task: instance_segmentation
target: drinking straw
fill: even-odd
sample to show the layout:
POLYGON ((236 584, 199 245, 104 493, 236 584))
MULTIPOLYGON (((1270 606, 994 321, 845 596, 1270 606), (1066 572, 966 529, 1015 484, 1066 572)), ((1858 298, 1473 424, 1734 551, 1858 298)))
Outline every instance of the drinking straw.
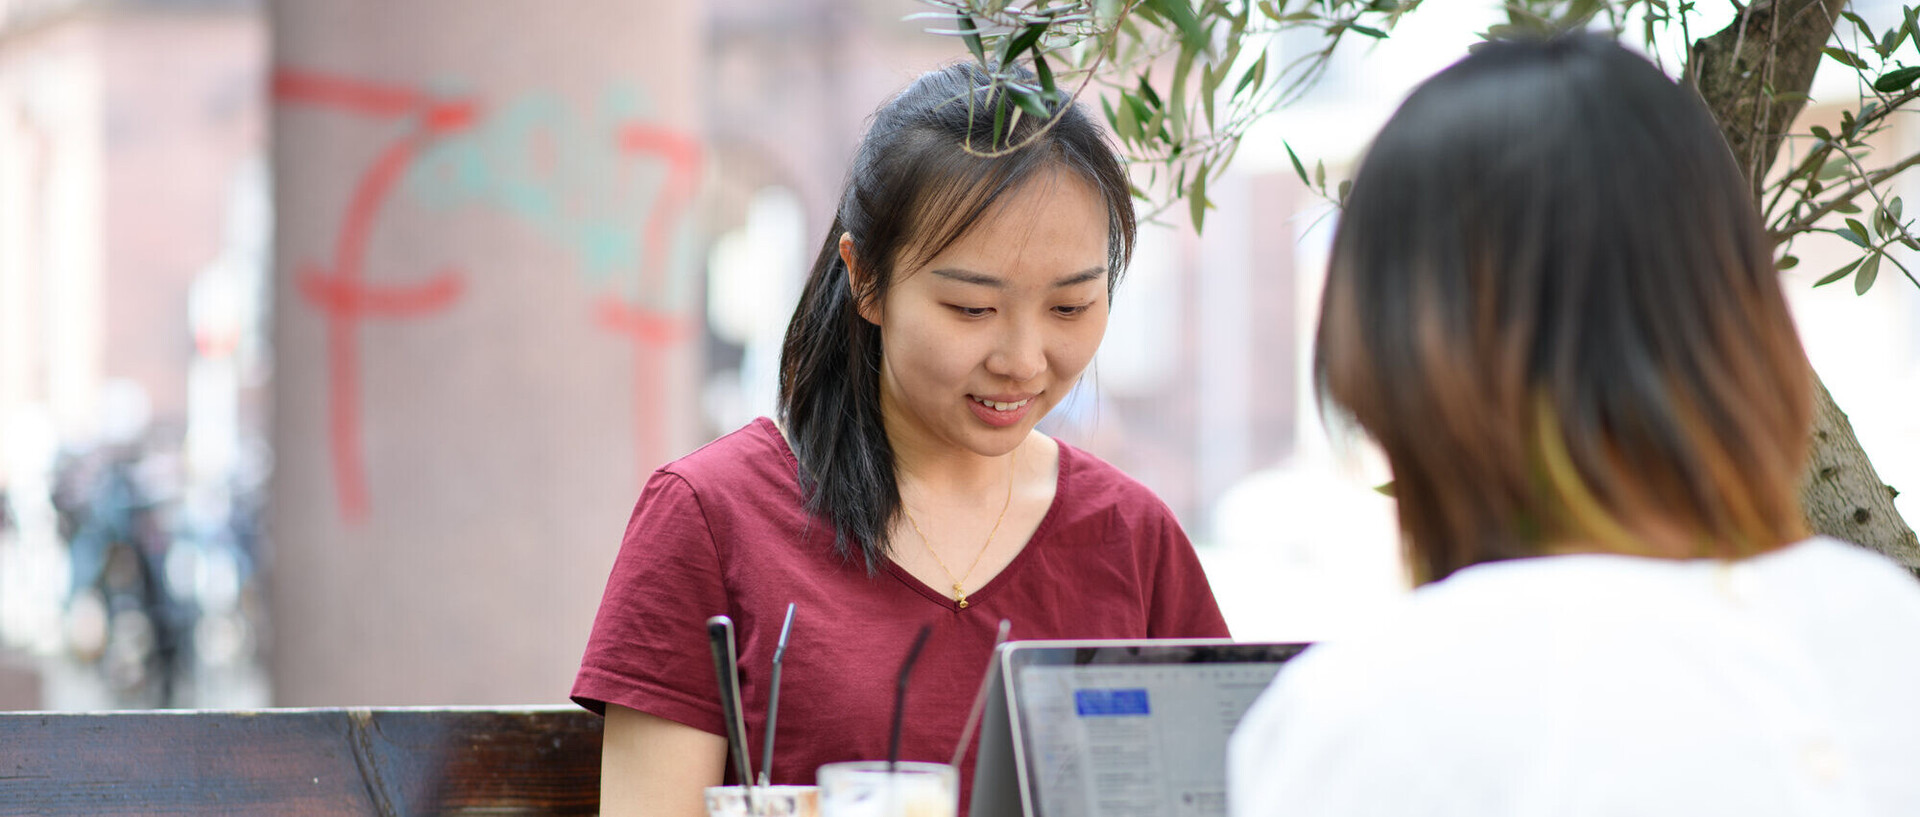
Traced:
POLYGON ((1008 640, 1011 624, 1010 619, 1002 619, 999 623, 994 645, 981 683, 978 688, 954 754, 951 766, 959 767, 973 735, 974 730, 978 727, 990 686, 993 682, 999 647, 1008 640))
POLYGON ((899 673, 896 688, 896 700, 892 718, 891 733, 888 756, 888 770, 890 775, 896 771, 902 734, 905 703, 909 676, 917 660, 918 656, 932 632, 933 625, 929 623, 921 627, 904 660, 899 673))
POLYGON ((759 784, 765 786, 770 784, 770 774, 774 751, 782 662, 787 646, 796 608, 796 604, 789 602, 773 656, 769 687, 769 699, 764 731, 764 744, 761 769, 759 773, 759 784))
POLYGON ((742 786, 746 787, 751 807, 753 778, 750 759, 747 749, 747 736, 741 708, 738 680, 738 665, 733 624, 730 618, 724 615, 717 615, 708 619, 707 628, 717 676, 724 720, 727 729, 737 775, 742 786))

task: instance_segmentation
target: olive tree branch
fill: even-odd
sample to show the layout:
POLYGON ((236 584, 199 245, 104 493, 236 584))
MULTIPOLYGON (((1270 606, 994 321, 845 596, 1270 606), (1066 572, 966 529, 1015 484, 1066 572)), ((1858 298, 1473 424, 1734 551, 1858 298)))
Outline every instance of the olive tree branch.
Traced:
POLYGON ((1862 180, 1831 199, 1821 203, 1798 219, 1770 232, 1771 243, 1776 247, 1794 236, 1811 230, 1817 221, 1866 192, 1872 191, 1879 185, 1920 162, 1920 151, 1892 165, 1870 173, 1862 173, 1862 180))

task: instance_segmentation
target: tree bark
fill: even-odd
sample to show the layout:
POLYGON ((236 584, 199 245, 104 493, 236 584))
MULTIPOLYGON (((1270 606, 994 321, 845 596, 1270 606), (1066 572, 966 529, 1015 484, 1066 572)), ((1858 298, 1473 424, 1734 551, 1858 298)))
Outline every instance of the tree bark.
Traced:
POLYGON ((1757 200, 1787 132, 1805 104, 1805 96, 1819 66, 1824 47, 1846 0, 1769 0, 1748 5, 1728 28, 1693 43, 1683 78, 1695 86, 1720 124, 1731 150, 1749 178, 1757 200))
MULTIPOLYGON (((1734 155, 1747 174, 1757 200, 1789 128, 1798 115, 1845 0, 1769 0, 1748 5, 1730 26, 1693 44, 1683 79, 1695 86, 1720 124, 1734 155)), ((1811 526, 1818 533, 1861 544, 1895 559, 1911 569, 1920 570, 1920 540, 1893 506, 1894 489, 1880 480, 1847 419, 1815 375, 1815 421, 1808 470, 1802 480, 1801 498, 1811 526)))
POLYGON ((1858 442, 1848 420, 1823 385, 1816 380, 1816 411, 1812 453, 1801 487, 1802 502, 1816 532, 1859 543, 1890 556, 1911 569, 1920 570, 1920 541, 1896 510, 1893 501, 1896 491, 1881 481, 1858 442))

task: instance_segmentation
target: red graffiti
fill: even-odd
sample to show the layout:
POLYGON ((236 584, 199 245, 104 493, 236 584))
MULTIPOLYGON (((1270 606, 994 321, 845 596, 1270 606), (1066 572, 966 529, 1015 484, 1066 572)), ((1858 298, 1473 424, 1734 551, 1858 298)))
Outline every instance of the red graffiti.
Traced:
POLYGON ((669 443, 665 436, 666 424, 654 399, 659 391, 649 388, 661 381, 660 362, 666 348, 680 342, 688 333, 687 321, 671 313, 632 306, 618 298, 608 296, 596 303, 596 316, 601 327, 632 340, 634 352, 634 395, 636 418, 635 440, 640 481, 644 483, 648 474, 659 464, 649 459, 649 455, 663 456, 669 443))
POLYGON ((675 216, 690 208, 696 196, 701 159, 701 151, 699 143, 683 135, 653 126, 632 124, 625 127, 620 135, 620 145, 623 151, 634 156, 656 155, 666 162, 668 172, 657 197, 657 204, 646 227, 645 239, 649 254, 645 268, 665 274, 668 267, 668 253, 671 246, 668 231, 675 216))
MULTIPOLYGON (((434 142, 475 128, 480 106, 470 101, 438 97, 407 88, 282 68, 273 77, 273 95, 282 102, 326 108, 374 119, 408 120, 408 131, 385 149, 357 183, 328 266, 304 265, 295 281, 300 296, 326 317, 329 379, 329 424, 336 485, 342 513, 351 523, 363 520, 369 509, 365 464, 362 459, 357 331, 362 320, 413 318, 444 309, 461 295, 464 284, 458 272, 446 269, 422 282, 401 286, 370 286, 363 281, 367 242, 377 214, 416 158, 434 142)), ((652 125, 635 123, 620 127, 613 140, 622 156, 658 158, 667 171, 645 225, 646 256, 640 269, 642 291, 666 290, 675 220, 690 209, 697 194, 702 158, 701 144, 687 136, 652 125)), ((635 355, 636 444, 642 481, 651 469, 647 456, 666 452, 665 424, 655 401, 662 375, 658 370, 666 349, 686 339, 690 321, 670 310, 652 309, 609 296, 595 302, 595 321, 601 327, 632 342, 635 355)))
POLYGON ((333 108, 376 119, 414 118, 407 133, 386 148, 358 181, 335 242, 333 259, 327 265, 304 265, 296 279, 296 290, 326 318, 330 389, 329 422, 337 494, 342 513, 351 522, 363 521, 370 507, 360 435, 359 350, 356 331, 362 321, 371 318, 408 318, 443 309, 460 295, 464 284, 456 270, 444 270, 422 283, 405 286, 372 286, 363 282, 367 243, 375 218, 412 160, 431 142, 472 126, 478 116, 477 105, 467 101, 438 99, 412 90, 291 69, 278 69, 273 78, 273 97, 283 102, 333 108))
MULTIPOLYGON (((660 417, 650 396, 650 387, 659 381, 658 362, 665 349, 680 342, 689 332, 686 319, 671 312, 628 305, 616 298, 603 298, 596 307, 600 325, 634 342, 635 368, 634 391, 639 474, 642 483, 655 465, 648 455, 663 456, 667 448, 664 418, 660 417)), ((666 162, 667 172, 646 227, 645 238, 648 256, 642 271, 652 270, 663 276, 668 274, 671 245, 669 231, 675 217, 690 209, 696 195, 701 161, 700 143, 681 134, 650 125, 630 124, 622 129, 619 142, 623 152, 633 156, 656 155, 666 162)))
POLYGON ((339 109, 372 117, 399 117, 409 115, 431 105, 433 100, 410 89, 375 84, 349 78, 283 68, 276 71, 272 79, 272 91, 276 99, 339 109))

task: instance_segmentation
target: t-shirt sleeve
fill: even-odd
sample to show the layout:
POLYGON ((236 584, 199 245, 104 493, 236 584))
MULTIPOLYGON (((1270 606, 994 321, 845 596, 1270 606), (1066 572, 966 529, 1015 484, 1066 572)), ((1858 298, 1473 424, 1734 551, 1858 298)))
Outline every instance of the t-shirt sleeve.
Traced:
POLYGON ((660 470, 649 479, 631 517, 607 585, 571 695, 580 705, 603 715, 610 702, 718 734, 723 731, 710 650, 707 645, 705 619, 729 610, 719 557, 697 493, 681 476, 660 470))
POLYGON ((1173 638, 1229 637, 1230 633, 1194 547, 1170 510, 1156 497, 1148 496, 1141 506, 1151 510, 1142 527, 1147 536, 1138 544, 1156 560, 1145 575, 1152 577, 1148 607, 1148 638, 1173 638))

